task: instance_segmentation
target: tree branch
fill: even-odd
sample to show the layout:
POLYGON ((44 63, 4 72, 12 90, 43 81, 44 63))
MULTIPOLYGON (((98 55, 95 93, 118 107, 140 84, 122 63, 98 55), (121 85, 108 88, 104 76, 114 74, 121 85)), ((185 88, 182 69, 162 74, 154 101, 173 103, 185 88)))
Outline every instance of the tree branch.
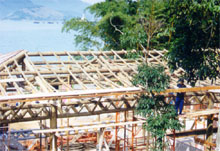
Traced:
POLYGON ((124 33, 116 27, 117 26, 113 24, 111 19, 110 17, 110 21, 111 27, 112 25, 115 29, 115 31, 117 31, 121 33, 123 36, 124 34, 124 33))

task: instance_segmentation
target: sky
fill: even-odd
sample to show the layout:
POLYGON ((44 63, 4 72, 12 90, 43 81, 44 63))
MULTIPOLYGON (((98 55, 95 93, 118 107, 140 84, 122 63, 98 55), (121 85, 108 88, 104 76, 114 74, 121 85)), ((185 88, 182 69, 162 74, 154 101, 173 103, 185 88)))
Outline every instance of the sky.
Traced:
POLYGON ((90 4, 94 4, 95 3, 105 1, 103 0, 80 0, 83 2, 90 4))
POLYGON ((86 17, 91 18, 90 14, 89 13, 84 11, 85 9, 86 8, 91 5, 96 3, 104 1, 105 0, 32 0, 33 3, 40 5, 45 6, 52 9, 63 11, 75 12, 80 14, 85 13, 86 17))
POLYGON ((103 0, 31 0, 36 4, 38 4, 43 5, 49 7, 59 6, 56 8, 63 9, 67 9, 65 10, 73 9, 75 10, 85 8, 85 6, 87 6, 100 2, 105 1, 103 0))

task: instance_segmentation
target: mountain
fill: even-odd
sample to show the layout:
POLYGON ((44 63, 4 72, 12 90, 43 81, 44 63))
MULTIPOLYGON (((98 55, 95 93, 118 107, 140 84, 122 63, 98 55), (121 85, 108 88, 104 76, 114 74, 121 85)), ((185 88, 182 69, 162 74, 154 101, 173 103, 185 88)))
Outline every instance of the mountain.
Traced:
POLYGON ((35 0, 0 0, 0 20, 40 20, 54 20, 52 21, 59 20, 64 20, 69 19, 73 17, 81 17, 83 13, 83 9, 87 6, 79 0, 73 0, 75 1, 69 0, 62 0, 64 1, 56 0, 45 0, 41 1, 35 0))
POLYGON ((84 9, 91 5, 82 1, 84 0, 31 0, 33 3, 39 5, 47 7, 58 11, 63 13, 65 18, 65 20, 67 20, 74 17, 82 17, 83 15, 84 14, 87 19, 93 18, 92 17, 92 16, 87 10, 85 13, 84 9))
POLYGON ((25 8, 29 8, 39 6, 34 4, 33 4, 31 0, 0 0, 0 19, 1 19, 8 15, 8 14, 13 12, 14 11, 25 8))
POLYGON ((41 6, 37 7, 27 8, 20 9, 11 13, 4 18, 2 19, 11 20, 62 20, 64 17, 64 15, 60 12, 54 10, 46 7, 42 7, 41 6))

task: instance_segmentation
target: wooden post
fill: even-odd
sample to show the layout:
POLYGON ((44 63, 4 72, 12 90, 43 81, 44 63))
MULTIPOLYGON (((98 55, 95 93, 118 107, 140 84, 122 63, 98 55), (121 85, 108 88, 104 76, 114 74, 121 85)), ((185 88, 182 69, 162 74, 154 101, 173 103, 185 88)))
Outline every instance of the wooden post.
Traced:
MULTIPOLYGON (((118 126, 116 126, 115 129, 115 150, 118 151, 119 151, 118 137, 118 126)), ((119 123, 117 122, 121 119, 118 119, 120 115, 120 113, 118 112, 116 112, 115 123, 119 123)), ((118 107, 119 102, 117 100, 116 104, 118 107)), ((118 100, 118 96, 114 96, 117 98, 118 100)))
MULTIPOLYGON (((124 125, 124 151, 126 151, 126 125, 124 125)), ((127 120, 126 110, 124 113, 124 122, 128 121, 127 120)))
MULTIPOLYGON (((42 133, 40 133, 40 150, 42 150, 42 133)), ((42 129, 42 120, 40 120, 40 129, 42 129)), ((40 114, 42 115, 42 111, 40 114)))
MULTIPOLYGON (((119 151, 118 148, 118 126, 116 126, 115 129, 115 150, 118 151, 119 151)), ((118 120, 119 112, 116 112, 116 116, 115 123, 118 123, 118 120)))
MULTIPOLYGON (((67 133, 67 151, 69 151, 69 131, 65 132, 67 133)), ((68 84, 71 85, 70 78, 70 76, 68 76, 68 84)), ((69 116, 67 119, 67 127, 69 127, 69 116)), ((68 56, 68 62, 70 58, 68 56)), ((67 67, 70 68, 70 66, 67 67)), ((68 100, 68 102, 69 102, 69 101, 68 100)))
MULTIPOLYGON (((69 131, 65 132, 67 133, 67 151, 69 151, 69 131)), ((67 118, 67 127, 69 127, 69 118, 67 118)))
POLYGON ((147 131, 147 140, 146 147, 146 151, 149 151, 150 139, 150 133, 151 132, 147 131))
POLYGON ((217 137, 216 135, 217 139, 216 137, 217 140, 216 141, 217 148, 216 146, 216 151, 220 151, 220 110, 219 112, 217 125, 218 129, 217 135, 216 133, 217 137))
MULTIPOLYGON (((208 116, 207 121, 207 125, 206 140, 211 143, 212 143, 213 133, 213 123, 214 115, 213 114, 209 116, 208 116)), ((210 150, 211 151, 211 146, 207 146, 207 150, 210 150)))
POLYGON ((175 151, 175 128, 173 131, 173 151, 175 151))
MULTIPOLYGON (((195 119, 195 129, 197 129, 197 119, 195 119)), ((195 143, 195 148, 197 148, 197 143, 195 143)), ((198 117, 199 119, 200 117, 198 117)), ((195 137, 194 137, 195 138, 195 137)), ((194 139, 195 140, 195 139, 194 139)))
MULTIPOLYGON (((99 130, 97 133, 97 144, 99 144, 100 135, 101 135, 99 130)), ((97 121, 100 122, 100 116, 102 115, 97 115, 97 121)))
POLYGON ((102 146, 104 138, 104 128, 100 128, 100 136, 99 140, 100 138, 99 143, 99 151, 102 151, 102 146))
MULTIPOLYGON (((51 105, 51 113, 50 124, 50 128, 52 129, 56 129, 57 127, 57 107, 55 105, 51 105)), ((57 151, 57 135, 56 137, 55 133, 52 133, 50 137, 50 150, 53 151, 57 151)))
MULTIPOLYGON (((207 119, 207 127, 206 136, 206 140, 211 143, 212 143, 213 133, 213 124, 214 114, 210 115, 209 115, 207 119)), ((213 99, 209 93, 207 93, 208 105, 208 109, 209 109, 213 108, 214 104, 213 99)), ((208 145, 207 150, 210 150, 211 151, 211 146, 209 146, 208 145)))
POLYGON ((144 124, 142 124, 142 133, 144 134, 142 134, 144 138, 144 145, 146 142, 146 132, 144 128, 144 124))
MULTIPOLYGON (((134 124, 132 124, 132 141, 131 139, 132 142, 131 143, 132 151, 134 151, 134 124)), ((132 111, 132 121, 134 121, 134 111, 132 111)))

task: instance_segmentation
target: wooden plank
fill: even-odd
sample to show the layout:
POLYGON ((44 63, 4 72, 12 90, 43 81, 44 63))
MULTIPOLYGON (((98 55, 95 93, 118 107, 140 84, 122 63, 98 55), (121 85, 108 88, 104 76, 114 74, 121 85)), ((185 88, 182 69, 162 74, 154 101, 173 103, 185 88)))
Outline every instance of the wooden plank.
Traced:
POLYGON ((94 90, 96 89, 86 90, 78 90, 66 92, 60 92, 40 93, 23 95, 5 96, 0 96, 0 103, 6 102, 9 101, 17 101, 32 100, 32 99, 34 100, 39 99, 37 100, 42 100, 62 98, 79 98, 85 96, 83 97, 99 96, 114 95, 118 94, 119 95, 129 93, 138 93, 142 92, 141 88, 135 87, 131 87, 127 88, 122 88, 108 89, 94 90))
MULTIPOLYGON (((49 75, 53 74, 53 72, 48 70, 41 70, 43 71, 38 71, 40 74, 45 75, 49 75)), ((26 75, 36 75, 39 74, 35 71, 24 71, 22 72, 26 75)), ((70 72, 67 70, 59 70, 55 72, 58 74, 67 74, 70 72)), ((71 72, 75 74, 83 73, 83 71, 82 70, 72 69, 71 72)), ((98 71, 95 69, 86 69, 84 70, 88 73, 95 73, 98 71)), ((109 73, 109 70, 107 69, 100 69, 98 70, 102 73, 109 73)), ((21 72, 16 71, 12 71, 11 74, 12 75, 21 75, 21 72)), ((116 67, 112 67, 111 70, 111 71, 115 72, 119 72, 120 70, 117 68, 116 67)), ((122 67, 122 70, 126 71, 124 72, 129 72, 133 70, 128 68, 122 67)), ((7 76, 10 75, 6 72, 0 72, 0 76, 7 76)))
MULTIPOLYGON (((178 132, 175 133, 175 136, 176 138, 185 137, 195 136, 204 135, 206 134, 206 130, 208 129, 204 128, 202 129, 197 129, 184 131, 178 132)), ((217 131, 217 127, 214 127, 213 130, 214 133, 218 132, 217 131)), ((173 137, 173 133, 168 133, 167 136, 172 137, 173 137)))
POLYGON ((219 113, 219 109, 205 109, 207 110, 198 111, 187 113, 183 115, 179 115, 180 118, 191 118, 201 116, 206 116, 214 114, 218 114, 219 113))
POLYGON ((61 132, 70 131, 85 130, 92 129, 105 128, 110 127, 121 126, 126 125, 141 124, 147 122, 142 120, 141 120, 139 121, 135 121, 123 122, 117 123, 103 124, 88 126, 79 127, 69 128, 65 128, 53 129, 37 130, 33 130, 33 133, 50 133, 61 132))
MULTIPOLYGON (((42 55, 45 56, 54 56, 53 52, 49 51, 51 52, 42 52, 42 55)), ((58 52, 56 52, 56 55, 59 56, 67 56, 66 52, 62 51, 58 52)), ((28 56, 39 56, 39 53, 37 52, 28 52, 28 56)), ((79 56, 79 55, 78 51, 71 51, 67 53, 70 53, 70 55, 75 56, 79 56)), ((79 51, 85 56, 89 56, 92 54, 88 51, 79 51)), ((103 55, 102 52, 103 51, 93 51, 93 53, 97 56, 103 55)), ((128 53, 125 51, 117 51, 115 52, 119 55, 122 55, 128 53)), ((110 56, 114 55, 114 53, 110 51, 105 51, 103 52, 107 55, 112 55, 110 56)))
POLYGON ((187 92, 194 92, 203 91, 207 91, 212 92, 208 90, 216 90, 220 91, 220 86, 206 86, 204 87, 199 87, 185 88, 172 89, 168 89, 163 92, 162 91, 162 95, 164 93, 172 93, 187 92))
POLYGON ((0 82, 0 91, 3 97, 4 96, 8 96, 8 95, 5 89, 0 82))
MULTIPOLYGON (((44 65, 47 63, 44 61, 33 61, 34 65, 44 65)), ((46 61, 51 65, 59 65, 62 63, 59 61, 46 61)), ((81 60, 83 61, 80 60, 77 60, 78 63, 82 65, 87 66, 88 64, 89 63, 85 60, 81 60)), ((109 63, 116 63, 123 64, 124 62, 120 60, 109 60, 109 63)), ((135 63, 135 61, 130 59, 122 59, 127 63, 135 63)), ((73 65, 73 62, 71 61, 63 61, 64 64, 73 65)), ((97 63, 96 60, 92 60, 89 62, 95 64, 97 63)))
POLYGON ((216 144, 214 143, 212 143, 197 137, 194 137, 195 142, 201 143, 203 146, 204 144, 209 146, 212 147, 216 147, 216 144))
POLYGON ((22 78, 10 78, 8 79, 4 79, 0 80, 0 83, 15 82, 21 82, 25 80, 22 78))
POLYGON ((216 93, 220 93, 220 89, 214 89, 216 90, 211 89, 213 90, 209 90, 209 92, 216 93))

